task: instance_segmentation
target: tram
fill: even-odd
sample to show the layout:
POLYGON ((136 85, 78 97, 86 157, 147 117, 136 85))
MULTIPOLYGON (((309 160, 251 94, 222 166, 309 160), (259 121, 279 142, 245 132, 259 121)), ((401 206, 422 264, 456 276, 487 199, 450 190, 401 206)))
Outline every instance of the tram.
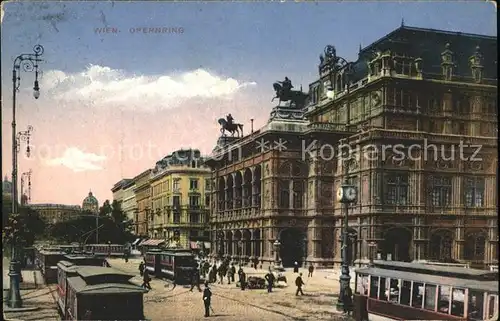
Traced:
POLYGON ((160 269, 161 275, 168 279, 175 280, 176 284, 189 284, 193 272, 197 267, 197 263, 195 259, 195 255, 189 250, 171 250, 160 253, 160 269))
POLYGON ((102 266, 109 267, 109 263, 107 262, 105 258, 94 256, 96 255, 82 254, 68 254, 64 256, 65 260, 72 263, 76 265, 85 266, 102 266))
POLYGON ((125 250, 125 245, 115 244, 86 244, 84 247, 84 251, 87 253, 91 253, 98 256, 103 256, 120 257, 124 256, 125 250))
POLYGON ((91 266, 78 266, 66 261, 61 261, 58 266, 59 270, 58 291, 59 296, 58 303, 63 320, 144 320, 143 307, 143 295, 146 290, 129 282, 133 275, 125 273, 115 269, 107 267, 91 266))
POLYGON ((499 280, 498 273, 490 271, 456 267, 436 266, 424 264, 387 261, 375 261, 369 267, 357 269, 356 272, 354 302, 354 313, 356 321, 425 320, 452 320, 489 321, 498 320, 498 288, 499 280))
POLYGON ((146 252, 144 256, 145 264, 145 268, 149 273, 158 277, 161 276, 161 267, 160 262, 161 258, 160 255, 163 251, 159 249, 152 249, 147 252, 146 252))
POLYGON ((63 260, 66 253, 61 251, 59 248, 54 249, 50 248, 40 250, 36 254, 36 266, 41 272, 47 284, 56 283, 57 281, 57 265, 59 261, 63 260))

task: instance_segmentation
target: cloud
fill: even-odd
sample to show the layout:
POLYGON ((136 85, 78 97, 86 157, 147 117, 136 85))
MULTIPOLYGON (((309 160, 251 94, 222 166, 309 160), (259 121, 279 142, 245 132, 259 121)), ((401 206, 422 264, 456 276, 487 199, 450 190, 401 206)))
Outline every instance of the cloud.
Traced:
POLYGON ((135 109, 152 110, 174 108, 191 99, 230 99, 247 87, 256 85, 256 82, 242 82, 235 79, 216 75, 204 69, 199 69, 192 71, 167 75, 146 76, 142 75, 129 75, 123 71, 97 65, 91 65, 79 73, 68 74, 62 71, 54 70, 44 73, 41 86, 55 99, 64 102, 87 102, 91 105, 102 106, 114 106, 127 107, 135 109))
POLYGON ((62 156, 63 157, 55 158, 46 161, 46 164, 50 166, 63 166, 68 168, 76 172, 89 171, 102 170, 102 162, 106 161, 106 156, 103 156, 91 153, 86 153, 75 147, 70 147, 65 150, 62 156))

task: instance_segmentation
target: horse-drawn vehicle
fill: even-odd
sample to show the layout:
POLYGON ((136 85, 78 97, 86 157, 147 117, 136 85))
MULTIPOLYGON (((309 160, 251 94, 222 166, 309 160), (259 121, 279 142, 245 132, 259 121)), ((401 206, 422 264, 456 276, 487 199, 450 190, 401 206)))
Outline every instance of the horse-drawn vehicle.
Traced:
POLYGON ((247 280, 247 285, 248 289, 262 289, 266 288, 266 281, 264 278, 256 276, 249 276, 247 280))

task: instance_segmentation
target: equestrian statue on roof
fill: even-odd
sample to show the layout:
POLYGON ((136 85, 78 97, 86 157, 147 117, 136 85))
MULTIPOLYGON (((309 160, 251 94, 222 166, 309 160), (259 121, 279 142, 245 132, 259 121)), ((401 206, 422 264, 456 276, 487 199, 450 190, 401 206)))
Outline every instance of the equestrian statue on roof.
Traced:
POLYGON ((301 91, 296 91, 292 90, 293 86, 291 80, 286 76, 284 81, 278 81, 273 84, 273 87, 277 95, 271 100, 274 101, 277 97, 279 100, 278 106, 282 101, 285 102, 290 101, 290 107, 303 108, 305 104, 307 98, 307 94, 301 91))

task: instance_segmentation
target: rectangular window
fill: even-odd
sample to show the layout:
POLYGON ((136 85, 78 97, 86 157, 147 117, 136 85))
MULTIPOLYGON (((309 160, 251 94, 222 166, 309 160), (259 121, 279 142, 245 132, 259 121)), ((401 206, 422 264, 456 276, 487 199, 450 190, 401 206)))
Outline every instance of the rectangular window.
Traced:
POLYGON ((191 207, 195 207, 199 206, 200 202, 199 203, 200 197, 198 196, 189 196, 189 204, 191 207))
POLYGON ((423 283, 415 282, 413 284, 412 301, 410 302, 412 302, 411 306, 417 308, 422 308, 423 301, 424 287, 423 283))
POLYGON ((180 224, 181 220, 181 214, 179 213, 174 213, 173 218, 173 223, 176 224, 180 224))
POLYGON ((208 208, 210 207, 210 195, 206 194, 208 195, 205 195, 205 207, 208 208))
POLYGON ((357 275, 357 283, 356 292, 357 294, 366 295, 368 294, 368 276, 364 275, 357 275))
POLYGON ((379 282, 379 278, 375 276, 370 276, 370 298, 378 299, 379 282))
POLYGON ((390 280, 389 293, 389 301, 394 303, 398 303, 399 299, 400 291, 400 280, 391 278, 390 280))
POLYGON ((465 177, 464 180, 464 192, 465 198, 464 202, 466 207, 480 207, 484 206, 484 198, 485 182, 484 178, 476 177, 465 177))
POLYGON ((448 314, 449 314, 450 301, 450 297, 451 291, 450 293, 451 288, 448 286, 439 286, 438 289, 438 302, 437 311, 441 313, 448 314))
POLYGON ((451 315, 461 317, 465 316, 464 315, 464 308, 465 290, 461 289, 457 289, 453 288, 452 295, 452 300, 451 315))
POLYGON ((388 285, 389 279, 387 279, 383 277, 381 277, 380 280, 380 287, 379 296, 379 300, 387 301, 388 299, 389 294, 388 291, 388 285))
POLYGON ((411 282, 409 281, 403 280, 402 282, 400 298, 400 304, 408 306, 410 305, 411 289, 411 282))
POLYGON ((173 207, 175 208, 179 208, 181 204, 181 200, 180 196, 173 196, 173 207))
POLYGON ((484 308, 484 292, 472 290, 469 289, 469 293, 468 304, 469 302, 468 311, 468 320, 472 320, 477 321, 483 320, 484 308))
POLYGON ((408 199, 408 174, 396 174, 394 175, 390 175, 387 177, 386 188, 386 203, 390 205, 407 205, 408 199))
POLYGON ((198 179, 190 179, 190 190, 198 190, 198 179))
POLYGON ((444 207, 449 206, 451 202, 451 198, 452 184, 451 178, 443 176, 435 176, 432 180, 432 190, 431 194, 432 202, 433 206, 444 207))
POLYGON ((199 213, 190 213, 190 223, 191 223, 195 224, 200 223, 200 217, 199 213))
POLYGON ((173 180, 173 190, 174 192, 178 192, 180 188, 180 180, 182 179, 177 178, 173 180))
POLYGON ((493 318, 496 312, 498 312, 498 310, 496 308, 497 306, 498 296, 496 295, 488 295, 488 317, 489 319, 493 318))
POLYGON ((210 191, 211 189, 211 183, 210 179, 205 179, 205 191, 210 191))
POLYGON ((425 298, 424 309, 432 311, 435 311, 436 305, 436 285, 425 284, 425 298))

